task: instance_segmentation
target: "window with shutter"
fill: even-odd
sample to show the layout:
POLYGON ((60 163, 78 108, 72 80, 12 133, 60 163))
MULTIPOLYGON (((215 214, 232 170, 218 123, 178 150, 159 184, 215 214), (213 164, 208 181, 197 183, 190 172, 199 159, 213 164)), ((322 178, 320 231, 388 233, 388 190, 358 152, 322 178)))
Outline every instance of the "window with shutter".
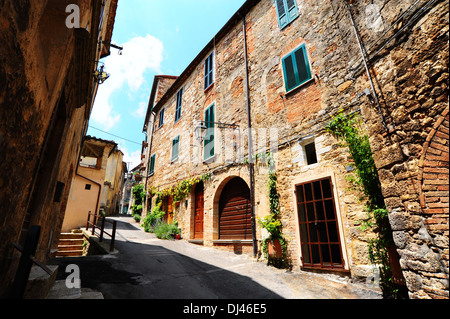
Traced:
POLYGON ((177 159, 178 159, 179 153, 179 148, 180 136, 178 136, 172 140, 172 156, 171 160, 174 161, 177 159))
POLYGON ((214 52, 213 52, 206 58, 205 62, 205 66, 204 83, 204 88, 205 90, 213 84, 214 80, 214 69, 213 71, 214 62, 213 64, 214 58, 214 52))
POLYGON ((207 129, 204 141, 204 160, 206 160, 214 156, 215 155, 214 150, 214 123, 215 119, 214 108, 215 104, 213 104, 205 110, 205 125, 207 129))
POLYGON ((176 122, 181 118, 182 106, 183 88, 182 89, 181 88, 177 94, 176 112, 175 113, 175 122, 176 122))
POLYGON ((276 0, 276 4, 278 16, 279 26, 282 29, 288 25, 290 23, 296 18, 299 16, 298 8, 297 5, 296 0, 276 0))
POLYGON ((293 52, 289 54, 282 59, 283 69, 285 81, 286 92, 288 92, 308 81, 312 78, 311 71, 307 54, 305 45, 304 44, 293 52))
POLYGON ((159 124, 158 128, 162 126, 164 123, 164 117, 165 109, 163 109, 165 108, 161 109, 159 116, 159 124))
POLYGON ((154 153, 151 157, 150 166, 149 174, 151 175, 154 174, 155 164, 156 153, 155 155, 154 153))

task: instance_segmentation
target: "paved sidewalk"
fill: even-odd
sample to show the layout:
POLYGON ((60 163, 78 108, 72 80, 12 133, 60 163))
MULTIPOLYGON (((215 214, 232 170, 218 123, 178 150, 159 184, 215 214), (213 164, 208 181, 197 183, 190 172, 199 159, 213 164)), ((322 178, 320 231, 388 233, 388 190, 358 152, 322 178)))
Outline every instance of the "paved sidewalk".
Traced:
POLYGON ((257 261, 246 255, 240 255, 212 248, 195 245, 183 240, 171 241, 157 239, 154 234, 144 232, 131 217, 113 217, 119 222, 116 237, 116 247, 119 252, 114 255, 94 256, 74 258, 61 258, 54 261, 61 266, 58 280, 62 280, 68 275, 64 273, 65 265, 73 263, 80 267, 82 287, 100 291, 106 299, 124 298, 135 299, 147 298, 152 299, 320 299, 381 299, 380 292, 367 289, 366 287, 348 282, 348 278, 342 278, 336 275, 326 275, 295 271, 290 272, 267 266, 265 262, 257 261))

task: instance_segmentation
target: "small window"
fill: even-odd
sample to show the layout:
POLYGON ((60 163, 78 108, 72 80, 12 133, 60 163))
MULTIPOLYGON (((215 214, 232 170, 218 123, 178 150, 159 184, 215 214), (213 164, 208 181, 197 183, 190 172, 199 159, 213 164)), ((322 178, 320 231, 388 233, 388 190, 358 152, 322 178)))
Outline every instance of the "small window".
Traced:
POLYGON ((206 160, 214 156, 215 155, 214 146, 214 125, 215 119, 214 108, 215 104, 213 104, 205 110, 205 125, 207 128, 206 135, 204 141, 204 160, 206 160))
POLYGON ((175 115, 175 122, 176 122, 181 118, 182 106, 183 89, 180 89, 178 93, 177 94, 177 99, 175 115))
POLYGON ((276 4, 279 24, 280 29, 282 29, 296 19, 299 15, 298 9, 297 5, 296 0, 276 0, 276 4))
POLYGON ((312 143, 306 144, 304 147, 306 158, 307 165, 311 165, 316 163, 318 162, 317 157, 316 151, 315 144, 313 141, 312 143))
POLYGON ((152 175, 154 174, 155 164, 156 154, 153 154, 151 157, 150 163, 150 167, 149 174, 152 175))
POLYGON ((214 52, 213 52, 206 58, 205 62, 205 66, 204 83, 204 88, 205 90, 211 86, 214 82, 214 52))
POLYGON ((85 190, 91 190, 91 184, 86 184, 85 186, 85 190))
POLYGON ((172 159, 170 160, 174 161, 178 159, 179 153, 179 148, 180 136, 178 136, 172 140, 172 159))
POLYGON ((159 116, 159 124, 158 128, 160 128, 164 123, 164 117, 165 109, 163 109, 165 108, 161 109, 159 116))
POLYGON ((308 81, 312 78, 311 71, 307 54, 305 45, 303 44, 302 46, 282 59, 283 69, 285 80, 286 93, 308 81))

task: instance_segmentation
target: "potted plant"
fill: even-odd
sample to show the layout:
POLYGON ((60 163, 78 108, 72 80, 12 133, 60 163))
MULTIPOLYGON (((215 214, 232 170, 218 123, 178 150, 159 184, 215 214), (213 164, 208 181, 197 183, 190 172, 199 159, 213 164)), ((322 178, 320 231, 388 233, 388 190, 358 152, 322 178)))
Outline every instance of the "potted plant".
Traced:
POLYGON ((260 225, 269 232, 270 235, 263 242, 263 251, 266 256, 270 259, 283 259, 284 252, 283 252, 282 241, 284 245, 284 241, 281 235, 281 229, 282 225, 280 220, 276 219, 273 215, 268 215, 263 219, 259 221, 260 225))

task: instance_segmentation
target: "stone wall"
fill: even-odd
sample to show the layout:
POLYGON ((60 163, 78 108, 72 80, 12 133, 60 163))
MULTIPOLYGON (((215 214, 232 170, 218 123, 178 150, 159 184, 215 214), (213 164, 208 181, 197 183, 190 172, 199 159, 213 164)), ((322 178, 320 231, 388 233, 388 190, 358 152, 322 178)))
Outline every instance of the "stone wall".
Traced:
POLYGON ((97 50, 98 28, 90 35, 86 28, 99 22, 101 3, 82 0, 71 2, 80 6, 80 29, 66 28, 66 11, 67 1, 7 1, 0 2, 0 40, 6 44, 0 47, 0 163, 0 203, 2 210, 0 217, 0 295, 6 297, 13 281, 20 254, 11 244, 16 243, 23 245, 27 229, 32 225, 41 225, 41 233, 36 258, 45 264, 56 251, 71 183, 77 166, 79 152, 94 98, 90 93, 95 91, 92 73, 95 66, 89 61, 97 61, 101 50, 97 50))
MULTIPOLYGON (((448 298, 448 147, 448 3, 440 1, 377 1, 372 4, 356 3, 352 5, 351 10, 364 45, 368 49, 367 58, 380 106, 380 112, 375 104, 368 100, 361 104, 363 116, 366 122, 386 204, 390 212, 389 217, 403 272, 411 298, 448 298), (363 13, 371 12, 370 18, 363 13)), ((355 53, 355 58, 349 58, 348 74, 353 78, 348 90, 357 94, 370 86, 360 58, 356 58, 357 44, 347 40, 349 52, 355 53)), ((340 23, 341 32, 356 40, 348 17, 343 17, 340 23)), ((335 12, 346 12, 345 6, 335 5, 335 12)))

